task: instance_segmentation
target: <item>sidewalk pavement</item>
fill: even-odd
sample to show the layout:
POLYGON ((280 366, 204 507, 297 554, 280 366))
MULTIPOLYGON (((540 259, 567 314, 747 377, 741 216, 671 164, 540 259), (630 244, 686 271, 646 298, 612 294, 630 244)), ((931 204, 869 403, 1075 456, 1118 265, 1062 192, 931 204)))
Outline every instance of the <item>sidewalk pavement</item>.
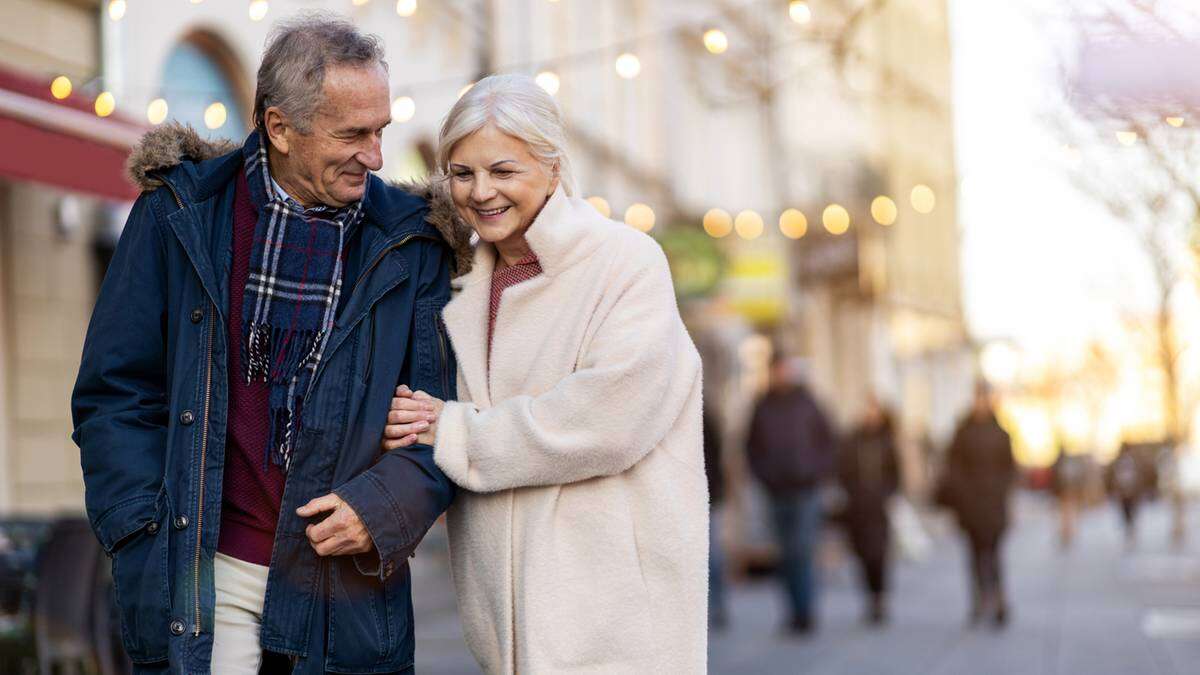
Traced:
MULTIPOLYGON (((948 525, 935 535, 936 546, 926 561, 898 561, 893 573, 892 621, 880 630, 861 624, 862 609, 854 569, 848 564, 824 572, 819 633, 807 639, 782 635, 783 594, 772 580, 730 586, 730 628, 710 637, 710 673, 785 674, 990 674, 1069 675, 1182 674, 1200 671, 1200 529, 1193 527, 1190 548, 1173 552, 1168 544, 1167 508, 1158 503, 1143 510, 1139 546, 1126 552, 1115 511, 1109 504, 1084 512, 1074 547, 1064 551, 1058 544, 1055 516, 1048 501, 1026 495, 1020 499, 1004 553, 1012 617, 1008 629, 965 628, 968 601, 965 554, 948 525)), ((445 533, 437 529, 414 559, 414 596, 417 621, 417 673, 450 674, 479 672, 463 644, 445 564, 445 533)), ((1193 509, 1191 524, 1200 523, 1200 509, 1193 509)))

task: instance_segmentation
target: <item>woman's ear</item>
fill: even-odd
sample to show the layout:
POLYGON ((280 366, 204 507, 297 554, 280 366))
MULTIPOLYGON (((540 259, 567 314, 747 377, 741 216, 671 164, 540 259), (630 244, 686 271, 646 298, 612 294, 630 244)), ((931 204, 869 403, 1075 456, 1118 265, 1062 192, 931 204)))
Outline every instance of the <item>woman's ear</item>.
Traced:
POLYGON ((560 181, 560 163, 556 160, 551 167, 551 178, 547 198, 549 198, 556 190, 560 181))

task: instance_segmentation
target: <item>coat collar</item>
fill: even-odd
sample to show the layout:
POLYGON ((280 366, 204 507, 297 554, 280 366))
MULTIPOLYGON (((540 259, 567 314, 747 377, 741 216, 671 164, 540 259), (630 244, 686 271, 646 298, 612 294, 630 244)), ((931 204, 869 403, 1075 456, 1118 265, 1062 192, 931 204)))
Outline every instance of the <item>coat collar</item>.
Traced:
MULTIPOLYGON (((542 268, 544 275, 554 277, 591 253, 602 242, 602 228, 614 226, 612 222, 602 216, 585 200, 568 196, 560 184, 526 232, 526 240, 542 268)), ((455 289, 464 291, 467 287, 490 281, 497 259, 496 247, 486 242, 478 242, 474 248, 470 273, 462 276, 455 283, 455 289)))
MULTIPOLYGON (((443 317, 457 357, 459 367, 472 401, 479 405, 490 405, 488 381, 488 320, 492 277, 497 258, 496 247, 486 242, 478 242, 475 247, 470 272, 452 281, 456 294, 444 310, 443 317)), ((560 184, 526 232, 526 239, 543 270, 542 277, 525 283, 553 283, 553 278, 586 257, 602 244, 606 228, 619 226, 602 216, 586 201, 567 196, 560 184)))

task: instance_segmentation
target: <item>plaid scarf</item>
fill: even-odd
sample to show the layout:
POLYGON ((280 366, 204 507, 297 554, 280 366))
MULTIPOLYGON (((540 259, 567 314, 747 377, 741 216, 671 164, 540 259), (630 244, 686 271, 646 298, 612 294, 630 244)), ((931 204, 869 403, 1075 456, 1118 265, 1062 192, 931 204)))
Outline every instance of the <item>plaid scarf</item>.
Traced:
POLYGON ((257 131, 250 134, 243 147, 244 166, 251 199, 258 214, 250 261, 249 277, 244 290, 244 310, 241 348, 247 384, 257 380, 269 384, 270 430, 266 452, 270 461, 286 470, 290 467, 295 436, 303 421, 302 408, 332 328, 341 291, 343 264, 343 247, 347 234, 362 218, 361 201, 339 209, 321 206, 307 209, 277 193, 268 168, 268 154, 264 140, 257 131))

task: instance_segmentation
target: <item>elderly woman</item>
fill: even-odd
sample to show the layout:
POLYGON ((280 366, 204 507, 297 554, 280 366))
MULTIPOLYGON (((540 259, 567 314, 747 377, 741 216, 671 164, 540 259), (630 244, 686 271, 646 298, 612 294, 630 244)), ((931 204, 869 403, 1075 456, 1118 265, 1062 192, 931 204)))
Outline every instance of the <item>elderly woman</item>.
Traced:
POLYGON ((442 402, 401 386, 390 413, 385 447, 433 443, 435 462, 461 489, 448 518, 453 577, 466 641, 488 673, 591 672, 618 673, 703 673, 706 662, 707 491, 701 450, 701 362, 680 318, 665 256, 650 236, 607 219, 578 196, 572 182, 560 112, 552 98, 526 76, 485 77, 455 104, 441 128, 438 156, 456 212, 479 235, 471 271, 453 282, 457 295, 443 309, 444 324, 459 364, 458 401, 442 402))

